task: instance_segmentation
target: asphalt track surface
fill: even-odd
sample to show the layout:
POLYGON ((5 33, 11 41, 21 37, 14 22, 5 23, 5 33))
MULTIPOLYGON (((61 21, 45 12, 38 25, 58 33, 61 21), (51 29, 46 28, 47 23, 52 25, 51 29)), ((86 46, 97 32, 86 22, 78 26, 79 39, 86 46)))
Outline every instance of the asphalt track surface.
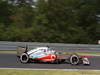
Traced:
POLYGON ((60 64, 56 64, 42 63, 32 63, 24 64, 20 63, 17 59, 16 54, 12 54, 6 53, 7 54, 3 53, 0 53, 0 68, 24 68, 28 69, 26 68, 39 69, 86 69, 84 70, 88 69, 95 70, 93 69, 98 70, 100 70, 100 57, 98 56, 93 56, 89 58, 89 59, 91 63, 91 65, 90 66, 78 65, 72 65, 64 63, 60 64))

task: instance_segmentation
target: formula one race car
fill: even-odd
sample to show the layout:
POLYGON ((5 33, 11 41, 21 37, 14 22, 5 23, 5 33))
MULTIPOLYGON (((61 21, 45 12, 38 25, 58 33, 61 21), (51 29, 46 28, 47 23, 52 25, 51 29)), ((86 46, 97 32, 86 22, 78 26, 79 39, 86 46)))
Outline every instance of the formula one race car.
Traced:
POLYGON ((29 50, 26 49, 28 48, 23 48, 17 51, 17 55, 21 63, 27 63, 31 61, 35 62, 35 61, 39 62, 43 62, 56 63, 61 63, 65 62, 69 63, 73 65, 83 64, 86 65, 90 65, 90 60, 89 62, 88 57, 84 56, 81 56, 75 53, 69 54, 65 54, 57 52, 54 50, 48 47, 37 47, 37 48, 29 50))

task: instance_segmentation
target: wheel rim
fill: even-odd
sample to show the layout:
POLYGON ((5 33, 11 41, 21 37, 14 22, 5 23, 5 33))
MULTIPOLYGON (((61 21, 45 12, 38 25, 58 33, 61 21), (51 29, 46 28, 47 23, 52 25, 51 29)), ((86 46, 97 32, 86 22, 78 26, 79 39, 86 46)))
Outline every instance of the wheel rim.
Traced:
POLYGON ((20 58, 20 61, 23 63, 27 63, 29 59, 28 60, 28 55, 24 53, 23 53, 20 58))
POLYGON ((25 55, 23 55, 22 58, 23 61, 27 60, 27 56, 25 55))
POLYGON ((72 55, 70 59, 71 64, 75 65, 78 64, 79 60, 78 56, 74 55, 72 55))

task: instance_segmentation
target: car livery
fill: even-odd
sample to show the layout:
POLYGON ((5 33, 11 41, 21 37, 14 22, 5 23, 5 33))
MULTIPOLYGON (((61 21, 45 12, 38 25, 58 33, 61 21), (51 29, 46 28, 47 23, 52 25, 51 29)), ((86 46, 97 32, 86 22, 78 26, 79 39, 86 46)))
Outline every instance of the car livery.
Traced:
POLYGON ((27 62, 32 61, 37 62, 35 61, 39 62, 43 62, 58 63, 63 63, 64 62, 69 63, 73 65, 83 64, 86 65, 90 65, 90 61, 89 61, 88 57, 79 55, 75 53, 69 54, 64 54, 62 53, 64 52, 60 53, 48 47, 38 47, 33 49, 27 50, 27 48, 22 48, 22 52, 21 49, 17 51, 17 55, 21 63, 29 63, 27 62))

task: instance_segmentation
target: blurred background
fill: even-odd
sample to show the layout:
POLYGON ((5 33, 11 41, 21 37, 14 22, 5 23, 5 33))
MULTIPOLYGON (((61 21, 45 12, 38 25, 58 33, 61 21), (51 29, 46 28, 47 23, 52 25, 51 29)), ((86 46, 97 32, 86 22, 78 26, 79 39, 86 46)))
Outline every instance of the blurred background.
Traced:
POLYGON ((54 42, 61 43, 66 43, 85 44, 94 44, 98 43, 98 40, 100 40, 100 0, 0 0, 0 41, 11 41, 30 42, 41 42, 56 43, 54 42))

